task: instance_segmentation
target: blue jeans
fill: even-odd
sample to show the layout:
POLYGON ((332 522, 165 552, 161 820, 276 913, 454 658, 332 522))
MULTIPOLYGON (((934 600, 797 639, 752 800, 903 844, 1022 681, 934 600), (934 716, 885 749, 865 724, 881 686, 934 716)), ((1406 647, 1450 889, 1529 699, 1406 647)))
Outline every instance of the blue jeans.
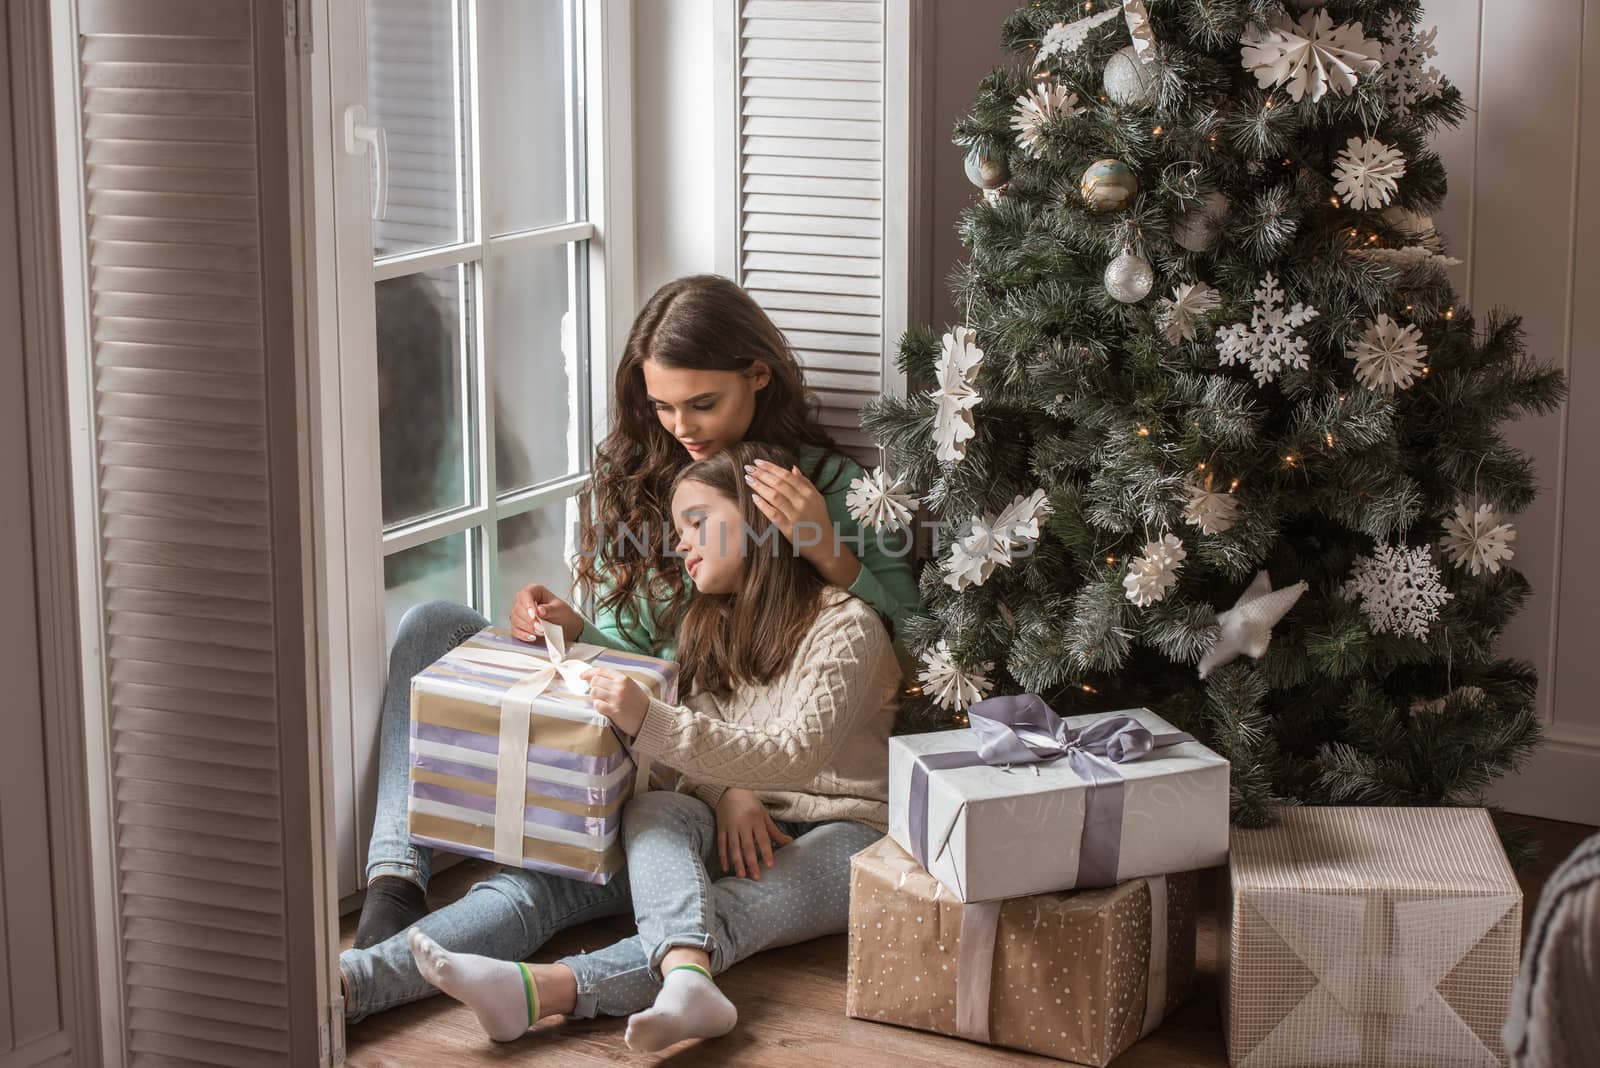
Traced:
MULTIPOLYGON (((878 830, 858 822, 777 823, 794 841, 774 851, 774 868, 764 870, 761 881, 729 876, 712 881, 708 873, 716 863, 714 813, 696 797, 667 791, 652 791, 632 799, 625 812, 624 832, 628 840, 629 872, 601 886, 508 867, 477 884, 461 899, 424 917, 415 925, 444 948, 508 960, 526 960, 554 933, 595 918, 635 912, 640 932, 597 951, 560 958, 576 977, 577 1000, 573 1016, 626 1015, 650 1006, 661 986, 660 958, 675 945, 705 949, 715 974, 761 950, 843 932, 847 927, 850 857, 882 837, 878 830)), ((346 1016, 353 1022, 375 1012, 437 993, 418 973, 404 931, 367 950, 346 950, 338 961, 346 985, 346 1016)))
POLYGON ((368 881, 380 875, 401 876, 427 889, 432 849, 410 843, 408 820, 410 708, 410 682, 412 677, 486 626, 490 621, 468 606, 442 599, 415 605, 402 617, 390 658, 381 716, 377 801, 366 871, 368 881))
POLYGON ((700 948, 709 955, 714 975, 759 951, 847 930, 851 857, 883 836, 867 824, 844 820, 815 823, 775 822, 794 841, 774 851, 774 867, 763 870, 760 881, 731 876, 712 880, 718 865, 715 815, 705 803, 688 794, 652 790, 631 799, 625 811, 624 826, 633 909, 639 932, 602 950, 560 959, 576 975, 578 996, 574 1016, 625 1015, 650 1006, 661 986, 661 958, 674 947, 700 948))

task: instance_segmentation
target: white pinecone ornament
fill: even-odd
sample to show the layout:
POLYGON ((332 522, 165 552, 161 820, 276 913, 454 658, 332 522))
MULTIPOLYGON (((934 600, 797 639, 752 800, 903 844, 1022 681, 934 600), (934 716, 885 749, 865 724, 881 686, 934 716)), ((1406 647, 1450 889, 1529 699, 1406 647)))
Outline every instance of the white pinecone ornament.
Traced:
POLYGON ((1356 361, 1355 375, 1361 383, 1371 389, 1391 394, 1408 388, 1422 375, 1428 350, 1421 340, 1421 333, 1415 325, 1401 324, 1387 315, 1380 313, 1376 320, 1368 326, 1361 339, 1350 348, 1349 356, 1356 361))
POLYGON ((1335 191, 1343 200, 1345 206, 1359 210, 1373 210, 1387 206, 1397 190, 1397 180, 1406 174, 1406 160, 1401 152, 1376 139, 1353 136, 1336 158, 1334 167, 1335 191))
POLYGON ((985 660, 978 671, 969 672, 961 670, 952 657, 945 639, 941 638, 937 644, 923 653, 924 666, 918 676, 925 690, 938 706, 950 710, 964 710, 987 694, 994 687, 987 675, 993 668, 993 663, 985 660))
POLYGON ((1187 555, 1180 539, 1171 534, 1164 534, 1160 540, 1146 543, 1143 548, 1143 554, 1132 561, 1123 582, 1126 598, 1137 606, 1144 607, 1163 599, 1177 581, 1178 573, 1187 555))
POLYGON ((1483 572, 1498 573, 1503 562, 1515 557, 1511 543, 1517 538, 1513 524, 1502 522, 1497 511, 1490 504, 1481 504, 1475 509, 1464 503, 1457 506, 1453 515, 1444 521, 1444 536, 1440 545, 1452 563, 1476 576, 1483 572))
POLYGON ((859 523, 870 526, 877 531, 895 531, 909 525, 919 500, 899 478, 891 478, 881 466, 869 473, 852 480, 848 488, 846 499, 849 514, 859 523))

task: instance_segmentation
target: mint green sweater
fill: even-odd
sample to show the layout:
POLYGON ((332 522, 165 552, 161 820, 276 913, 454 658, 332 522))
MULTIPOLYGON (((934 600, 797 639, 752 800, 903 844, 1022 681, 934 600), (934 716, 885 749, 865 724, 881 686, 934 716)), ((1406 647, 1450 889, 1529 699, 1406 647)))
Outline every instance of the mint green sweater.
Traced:
MULTIPOLYGON (((824 492, 828 513, 848 549, 859 557, 863 568, 848 590, 876 608, 895 624, 895 648, 903 670, 914 671, 914 662, 906 654, 899 638, 900 624, 905 615, 918 607, 918 591, 906 546, 907 533, 889 534, 882 538, 870 528, 864 531, 849 514, 846 499, 849 482, 864 474, 860 465, 847 457, 832 453, 818 480, 818 490, 824 492)), ((671 659, 675 656, 676 635, 657 633, 657 621, 642 590, 636 595, 637 619, 624 621, 613 611, 601 611, 593 620, 586 617, 579 641, 671 659)), ((800 469, 809 473, 824 451, 811 447, 799 453, 800 469)), ((609 587, 596 591, 597 600, 609 587)), ((685 586, 692 597, 692 585, 685 586)))

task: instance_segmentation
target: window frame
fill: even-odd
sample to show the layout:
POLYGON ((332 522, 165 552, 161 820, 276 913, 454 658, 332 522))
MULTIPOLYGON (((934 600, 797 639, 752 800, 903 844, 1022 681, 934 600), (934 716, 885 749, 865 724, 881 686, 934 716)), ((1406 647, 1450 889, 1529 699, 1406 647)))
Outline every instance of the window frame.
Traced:
MULTIPOLYGON (((472 449, 478 456, 472 505, 382 534, 381 504, 376 360, 364 357, 377 351, 372 317, 339 310, 372 308, 372 281, 467 260, 479 303, 485 299, 481 264, 504 253, 576 243, 587 274, 579 294, 589 314, 577 333, 579 349, 590 357, 579 381, 591 416, 579 446, 589 453, 610 428, 609 386, 637 305, 633 213, 632 4, 627 0, 576 0, 582 15, 584 185, 587 219, 388 257, 374 267, 370 239, 354 240, 354 225, 341 225, 334 190, 367 181, 368 159, 343 152, 342 112, 346 105, 366 102, 365 3, 314 0, 314 25, 321 30, 312 54, 312 145, 304 178, 313 212, 308 240, 316 263, 316 304, 310 324, 315 356, 309 391, 317 598, 317 647, 322 655, 318 681, 327 723, 339 897, 346 900, 364 885, 365 850, 373 819, 377 729, 387 674, 384 557, 477 525, 486 529, 473 580, 488 601, 495 596, 498 522, 569 496, 590 476, 584 471, 504 496, 496 492, 491 361, 482 360, 483 375, 469 375, 472 449), (357 42, 336 60, 329 41, 357 42), (361 256, 371 271, 353 269, 361 256)), ((483 353, 486 317, 479 314, 470 343, 483 353)), ((474 176, 474 214, 483 213, 482 173, 474 176)), ((473 126, 478 124, 479 101, 468 102, 473 126)))

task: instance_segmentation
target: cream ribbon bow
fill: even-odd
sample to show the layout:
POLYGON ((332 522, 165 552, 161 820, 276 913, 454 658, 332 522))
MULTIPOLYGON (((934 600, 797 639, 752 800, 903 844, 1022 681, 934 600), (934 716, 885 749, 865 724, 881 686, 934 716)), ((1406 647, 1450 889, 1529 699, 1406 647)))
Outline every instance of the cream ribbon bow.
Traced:
POLYGON ((528 672, 501 695, 493 850, 496 863, 521 867, 524 857, 523 845, 531 716, 533 703, 559 680, 569 691, 587 695, 590 685, 582 677, 591 667, 590 661, 603 650, 599 646, 579 644, 568 651, 560 627, 547 627, 544 636, 547 656, 533 649, 515 651, 462 645, 446 655, 446 660, 528 672))

